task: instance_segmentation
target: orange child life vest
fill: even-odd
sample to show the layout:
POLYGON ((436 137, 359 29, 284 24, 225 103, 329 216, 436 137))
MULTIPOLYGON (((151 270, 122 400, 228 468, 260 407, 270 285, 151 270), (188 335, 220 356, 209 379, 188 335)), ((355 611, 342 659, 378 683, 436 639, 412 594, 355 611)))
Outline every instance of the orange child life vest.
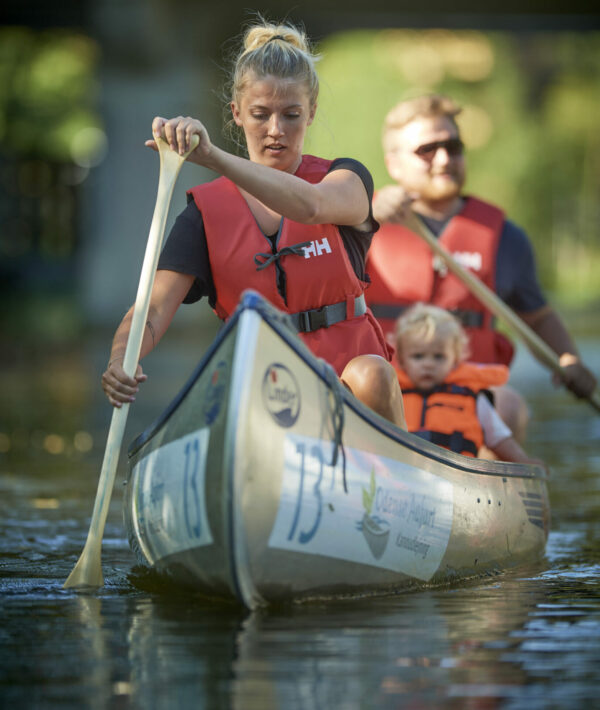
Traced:
MULTIPOLYGON (((374 237, 368 254, 367 269, 372 283, 366 294, 367 301, 386 334, 393 333, 395 320, 405 308, 417 302, 430 303, 454 312, 459 316, 470 339, 470 360, 477 362, 509 364, 513 353, 512 346, 506 338, 494 330, 494 319, 491 313, 456 276, 439 265, 430 248, 423 239, 402 225, 383 224, 374 237)), ((452 218, 439 238, 440 243, 463 265, 475 273, 491 290, 495 290, 496 256, 504 221, 504 213, 496 207, 475 198, 468 197, 461 212, 452 218)))
MULTIPOLYGON (((188 190, 202 214, 212 275, 216 292, 215 311, 220 318, 227 319, 235 309, 244 290, 252 287, 283 312, 294 314, 346 302, 346 319, 300 335, 312 352, 330 363, 339 375, 350 360, 357 355, 372 353, 391 359, 392 350, 386 343, 380 327, 370 311, 355 316, 355 300, 364 293, 366 285, 354 272, 338 228, 331 224, 307 225, 283 218, 276 241, 276 251, 259 227, 247 203, 235 184, 227 178, 222 177, 188 190), (284 298, 278 288, 278 280, 285 283, 284 298), (256 268, 268 261, 264 268, 256 268)), ((314 156, 304 156, 296 175, 314 184, 320 182, 326 174, 331 162, 314 156)))
POLYGON ((476 399, 479 393, 491 386, 505 384, 510 373, 505 365, 485 365, 468 362, 459 365, 451 371, 443 383, 427 392, 417 390, 404 370, 395 366, 402 391, 405 413, 408 430, 433 443, 456 452, 469 456, 475 456, 484 442, 483 431, 477 415, 476 399))

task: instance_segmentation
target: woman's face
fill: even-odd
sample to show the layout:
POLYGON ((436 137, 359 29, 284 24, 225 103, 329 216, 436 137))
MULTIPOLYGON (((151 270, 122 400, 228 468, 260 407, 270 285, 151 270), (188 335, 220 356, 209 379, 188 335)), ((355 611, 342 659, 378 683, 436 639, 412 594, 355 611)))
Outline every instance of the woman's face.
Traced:
POLYGON ((282 79, 271 76, 260 78, 250 75, 245 88, 239 99, 239 103, 234 100, 231 105, 234 121, 244 131, 250 160, 277 169, 293 173, 300 165, 306 129, 313 121, 317 105, 311 106, 306 85, 292 79, 282 79))

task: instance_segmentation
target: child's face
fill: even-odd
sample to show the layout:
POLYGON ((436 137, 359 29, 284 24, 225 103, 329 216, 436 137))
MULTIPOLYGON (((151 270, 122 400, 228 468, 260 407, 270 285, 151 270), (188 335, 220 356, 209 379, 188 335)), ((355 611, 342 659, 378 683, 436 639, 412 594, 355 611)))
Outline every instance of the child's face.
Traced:
POLYGON ((457 364, 454 349, 451 339, 437 336, 431 341, 426 343, 408 333, 402 341, 402 347, 398 349, 401 365, 417 388, 427 390, 442 382, 447 375, 457 364))

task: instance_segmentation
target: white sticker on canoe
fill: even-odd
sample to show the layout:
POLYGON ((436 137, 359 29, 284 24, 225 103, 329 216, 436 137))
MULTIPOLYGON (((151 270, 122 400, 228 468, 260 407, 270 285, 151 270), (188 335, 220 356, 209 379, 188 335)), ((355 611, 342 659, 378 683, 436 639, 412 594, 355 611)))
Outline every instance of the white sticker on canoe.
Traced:
POLYGON ((422 580, 429 580, 438 568, 447 547, 453 520, 453 490, 450 482, 429 472, 389 458, 346 447, 346 492, 344 486, 340 451, 335 469, 329 465, 332 447, 330 442, 289 434, 285 439, 284 472, 278 512, 268 546, 335 558, 397 571, 422 580))
POLYGON ((204 428, 159 447, 139 461, 133 469, 134 485, 134 523, 143 551, 151 563, 171 554, 212 543, 212 537, 207 518, 205 502, 205 467, 209 436, 209 428, 204 428))

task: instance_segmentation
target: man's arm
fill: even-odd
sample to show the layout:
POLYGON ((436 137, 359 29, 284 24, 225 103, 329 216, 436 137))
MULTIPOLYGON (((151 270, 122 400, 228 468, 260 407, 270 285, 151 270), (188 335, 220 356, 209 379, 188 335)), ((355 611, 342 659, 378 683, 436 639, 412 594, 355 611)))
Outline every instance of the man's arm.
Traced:
MULTIPOLYGON (((548 304, 537 280, 535 258, 532 246, 525 232, 509 220, 506 220, 499 244, 497 257, 496 286, 499 295, 515 312, 559 357, 560 364, 565 370, 564 384, 579 397, 586 398, 592 394, 596 385, 596 378, 581 362, 577 348, 561 319, 554 309, 548 304)), ((561 381, 555 378, 557 384, 561 381)))
POLYGON ((565 385, 575 394, 579 397, 585 398, 590 396, 596 387, 596 378, 593 374, 581 361, 575 344, 559 316, 550 305, 545 305, 539 309, 526 313, 518 313, 528 326, 559 355, 559 361, 565 372, 565 385))

